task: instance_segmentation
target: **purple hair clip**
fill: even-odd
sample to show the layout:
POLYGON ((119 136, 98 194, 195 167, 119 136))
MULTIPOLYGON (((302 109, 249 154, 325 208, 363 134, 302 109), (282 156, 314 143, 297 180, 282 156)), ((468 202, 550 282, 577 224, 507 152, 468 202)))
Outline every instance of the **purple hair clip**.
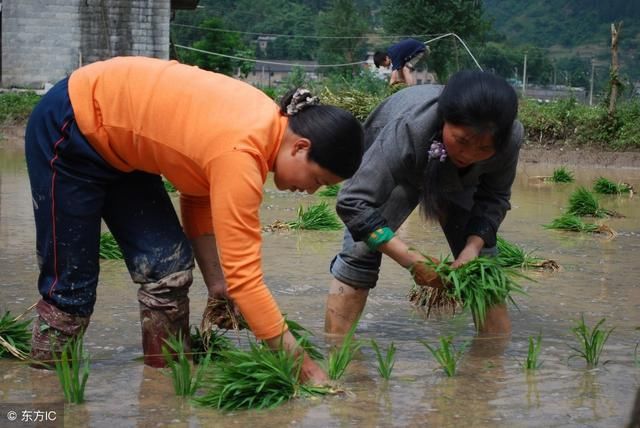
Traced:
POLYGON ((447 155, 446 148, 442 142, 434 140, 431 144, 429 151, 428 150, 429 159, 434 159, 439 158, 440 163, 446 161, 447 155))

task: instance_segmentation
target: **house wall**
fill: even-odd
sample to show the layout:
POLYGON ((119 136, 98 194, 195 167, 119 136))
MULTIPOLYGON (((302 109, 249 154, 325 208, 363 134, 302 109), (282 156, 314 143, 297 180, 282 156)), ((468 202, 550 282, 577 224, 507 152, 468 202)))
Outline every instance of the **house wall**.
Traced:
POLYGON ((140 55, 167 59, 169 55, 169 25, 171 13, 170 0, 2 0, 1 83, 3 87, 43 88, 46 83, 53 83, 68 75, 80 65, 120 55, 140 55))

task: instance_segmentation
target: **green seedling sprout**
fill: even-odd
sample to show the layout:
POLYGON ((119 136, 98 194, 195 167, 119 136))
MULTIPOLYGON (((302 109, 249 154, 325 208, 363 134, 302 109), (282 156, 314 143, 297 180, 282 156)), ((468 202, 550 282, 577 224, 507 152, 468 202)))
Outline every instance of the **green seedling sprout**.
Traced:
POLYGON ((262 344, 251 342, 249 351, 235 349, 225 350, 221 352, 220 358, 212 368, 206 380, 208 387, 204 395, 194 398, 194 402, 200 405, 228 411, 243 409, 258 409, 273 408, 293 398, 302 396, 332 393, 330 388, 304 385, 299 382, 302 358, 286 351, 281 349, 275 351, 262 344))
POLYGON ((100 234, 100 244, 99 257, 103 259, 112 260, 121 260, 124 258, 122 252, 113 235, 109 232, 105 232, 100 234))
POLYGON ((332 185, 328 185, 318 192, 318 196, 325 197, 336 197, 340 191, 341 187, 339 184, 334 184, 332 185))
POLYGON ((526 359, 523 364, 522 364, 525 370, 536 370, 541 367, 542 363, 539 361, 539 357, 541 349, 541 345, 542 335, 539 333, 537 337, 529 336, 528 340, 529 344, 528 347, 528 351, 526 359))
POLYGON ((431 353, 444 371, 447 376, 451 377, 456 374, 457 364, 460 359, 466 350, 467 344, 465 344, 458 350, 453 343, 453 336, 442 336, 439 338, 440 346, 436 348, 425 341, 420 341, 431 353))
POLYGON ((339 230, 343 228, 343 224, 325 201, 318 204, 309 206, 306 210, 301 206, 299 207, 296 221, 287 223, 291 229, 317 230, 339 230))
POLYGON ((335 380, 342 378, 348 366, 356 353, 363 344, 359 341, 354 339, 354 336, 358 321, 357 319, 353 324, 348 332, 345 336, 341 345, 339 348, 334 348, 329 354, 327 360, 327 373, 330 379, 335 380))
POLYGON ((580 357, 584 359, 589 367, 595 367, 599 364, 600 356, 605 344, 611 333, 616 328, 614 327, 606 331, 601 330, 600 327, 605 321, 603 317, 590 331, 585 322, 583 313, 581 319, 576 326, 571 329, 578 340, 580 347, 572 346, 569 347, 576 352, 568 358, 580 357))
POLYGON ((633 188, 629 184, 623 183, 616 183, 604 177, 599 177, 594 181, 593 188, 594 192, 602 194, 617 194, 628 193, 632 192, 633 188))
POLYGON ((381 351, 376 341, 372 339, 371 342, 372 347, 375 351, 378 364, 377 370, 383 378, 387 380, 390 378, 395 362, 395 356, 396 348, 393 342, 391 342, 384 355, 381 351))
POLYGON ((86 383, 88 379, 90 371, 90 360, 88 355, 83 349, 83 334, 70 338, 64 345, 60 353, 52 351, 55 365, 55 369, 65 398, 68 403, 80 404, 84 402, 84 395, 86 383))
POLYGON ((31 320, 21 321, 18 319, 21 317, 13 317, 8 310, 0 319, 0 358, 7 358, 12 356, 21 360, 26 360, 30 351, 31 335, 30 324, 31 320))
POLYGON ((202 359, 201 358, 194 375, 191 363, 184 350, 184 339, 180 333, 178 336, 172 335, 165 339, 166 346, 162 346, 162 353, 168 367, 176 395, 186 397, 193 396, 200 386, 202 382, 203 376, 209 365, 212 353, 210 348, 202 359))
POLYGON ((571 171, 564 167, 559 167, 553 171, 553 173, 549 180, 556 183, 569 183, 574 181, 574 177, 571 171))

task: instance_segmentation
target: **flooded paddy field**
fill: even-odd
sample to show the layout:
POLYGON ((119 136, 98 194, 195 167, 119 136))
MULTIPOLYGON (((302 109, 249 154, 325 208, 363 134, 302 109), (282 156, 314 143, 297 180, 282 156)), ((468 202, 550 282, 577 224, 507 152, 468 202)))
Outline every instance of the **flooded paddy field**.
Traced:
MULTIPOLYGON (((375 339, 384 349, 393 341, 397 349, 395 367, 388 382, 378 374, 375 352, 365 344, 341 381, 348 393, 323 398, 294 400, 273 410, 224 413, 195 405, 174 395, 170 378, 161 371, 143 366, 136 290, 122 261, 102 261, 96 309, 85 338, 85 347, 92 359, 85 404, 65 406, 65 426, 127 427, 172 426, 276 426, 335 427, 360 426, 597 427, 622 427, 627 422, 640 381, 640 369, 633 350, 640 341, 640 197, 600 196, 601 204, 626 216, 604 221, 619 234, 609 241, 604 236, 547 230, 542 227, 563 212, 571 192, 580 184, 589 188, 597 176, 630 183, 640 191, 640 168, 617 168, 571 167, 577 182, 566 184, 542 183, 534 177, 550 175, 556 165, 522 163, 513 188, 512 207, 500 231, 503 237, 561 265, 560 272, 530 273, 534 281, 523 282, 529 296, 515 296, 518 308, 511 307, 513 335, 501 340, 476 338, 470 314, 425 317, 425 313, 410 305, 407 298, 411 282, 408 272, 385 259, 378 287, 372 291, 356 333, 358 339, 375 339), (578 343, 571 330, 583 313, 588 327, 605 317, 605 328, 615 327, 603 351, 602 360, 610 362, 590 370, 580 358, 569 359, 578 343), (455 343, 471 342, 455 376, 448 379, 420 340, 435 344, 442 335, 455 335, 455 343), (542 333, 541 368, 528 374, 520 367, 527 354, 528 337, 542 333)), ((264 269, 267 283, 284 313, 315 333, 314 342, 327 350, 330 343, 323 336, 325 298, 330 277, 327 267, 341 245, 342 232, 264 232, 264 269)), ((36 282, 35 232, 28 179, 19 133, 0 142, 0 310, 20 314, 38 300, 36 282)), ((55 372, 37 370, 15 360, 0 360, 0 403, 62 403, 63 397, 55 372)), ((261 214, 263 224, 294 219, 299 205, 306 206, 325 198, 280 192, 268 183, 261 214)), ((423 223, 416 211, 398 233, 421 251, 437 257, 448 254, 445 238, 437 226, 423 223)), ((191 290, 191 323, 199 325, 207 292, 198 272, 191 290)), ((0 414, 0 426, 9 426, 0 414)))

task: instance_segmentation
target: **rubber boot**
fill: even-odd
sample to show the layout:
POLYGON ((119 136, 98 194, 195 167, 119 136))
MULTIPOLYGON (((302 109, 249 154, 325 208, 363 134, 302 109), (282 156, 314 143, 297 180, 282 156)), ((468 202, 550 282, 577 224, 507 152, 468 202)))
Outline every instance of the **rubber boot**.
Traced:
POLYGON ((511 334, 512 329, 509 315, 506 304, 500 304, 498 305, 493 305, 487 309, 486 318, 481 328, 478 328, 478 334, 485 336, 507 336, 511 334))
POLYGON ((174 273, 154 283, 142 284, 138 292, 138 299, 140 303, 140 315, 142 335, 142 344, 144 356, 144 364, 156 368, 166 367, 167 363, 162 352, 163 347, 167 347, 165 340, 172 336, 177 337, 182 336, 186 353, 190 352, 189 317, 189 306, 188 289, 192 281, 191 270, 174 273))
POLYGON ((38 316, 33 323, 30 357, 31 360, 30 365, 35 368, 46 369, 54 369, 54 354, 60 354, 64 346, 69 340, 82 334, 86 331, 90 321, 90 317, 83 317, 66 313, 41 299, 36 306, 36 310, 38 316))
POLYGON ((365 306, 368 295, 368 289, 356 289, 340 282, 334 279, 327 298, 325 317, 325 333, 331 335, 342 336, 346 334, 360 316, 365 306))

